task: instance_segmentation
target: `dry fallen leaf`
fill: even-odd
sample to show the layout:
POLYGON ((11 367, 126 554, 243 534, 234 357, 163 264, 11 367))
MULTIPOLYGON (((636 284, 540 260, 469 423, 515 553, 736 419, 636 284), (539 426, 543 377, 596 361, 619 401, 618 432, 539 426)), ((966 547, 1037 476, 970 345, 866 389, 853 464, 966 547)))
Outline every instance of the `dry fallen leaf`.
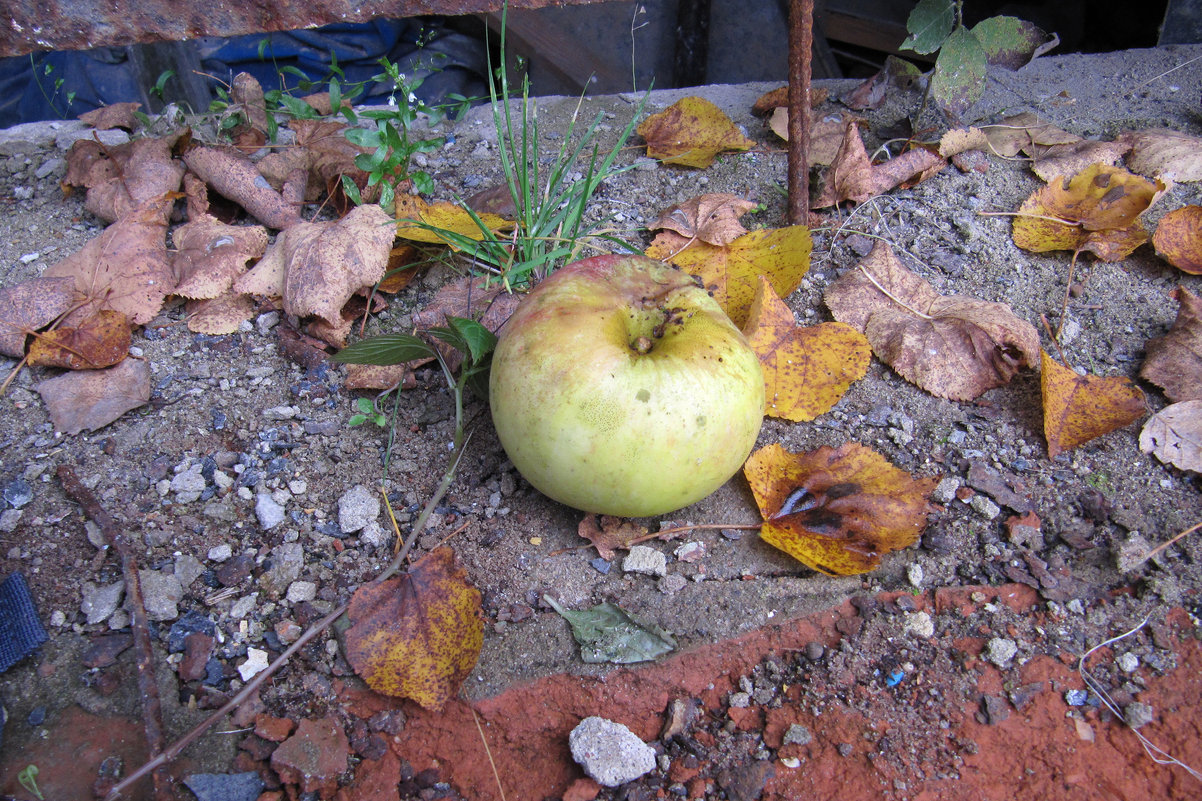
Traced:
POLYGON ((1153 237, 1153 244, 1158 254, 1171 264, 1184 272, 1196 275, 1202 274, 1202 207, 1195 205, 1188 205, 1169 212, 1160 221, 1153 237))
POLYGON ((448 317, 458 317, 475 320, 495 334, 516 308, 523 296, 515 293, 506 291, 500 281, 484 276, 466 276, 442 286, 436 293, 432 301, 412 315, 414 326, 424 329, 448 325, 448 317))
POLYGON ((918 176, 920 181, 935 173, 946 164, 937 153, 922 147, 916 147, 882 163, 874 165, 869 158, 860 135, 858 123, 849 119, 837 155, 825 173, 823 188, 818 198, 811 204, 813 208, 821 208, 847 201, 861 203, 918 176))
POLYGON ((192 299, 204 299, 215 298, 229 290, 235 280, 245 272, 247 263, 262 256, 268 243, 267 231, 261 226, 235 226, 227 225, 206 214, 178 227, 172 234, 175 247, 172 262, 177 281, 173 294, 192 299))
POLYGON ((963 296, 941 296, 927 282, 906 268, 883 241, 858 266, 828 286, 824 298, 835 318, 865 332, 875 355, 905 378, 936 396, 969 401, 987 390, 1008 383, 1019 369, 1033 366, 1039 352, 1039 337, 1033 326, 1015 316, 1008 306, 963 296))
POLYGON ((1170 405, 1151 417, 1141 432, 1139 443, 1142 452, 1153 454, 1161 461, 1173 465, 1179 469, 1202 473, 1202 400, 1190 400, 1170 405))
POLYGON ((974 127, 969 127, 950 130, 941 137, 938 148, 939 154, 945 159, 964 152, 974 150, 986 150, 989 146, 988 138, 982 129, 974 127))
POLYGON ((1162 183, 1154 183, 1119 168, 1095 163, 1070 179, 1056 180, 1029 196, 1019 209, 1013 223, 1013 240, 1018 247, 1035 252, 1058 250, 1087 251, 1104 261, 1120 261, 1149 239, 1138 218, 1165 189, 1162 183))
POLYGON ((1141 377, 1163 388, 1167 397, 1174 402, 1202 399, 1202 300, 1183 286, 1173 289, 1172 296, 1179 304, 1176 320, 1165 336, 1150 340, 1146 343, 1146 356, 1140 372, 1141 377))
POLYGON ((746 151, 756 144, 743 135, 724 112, 711 102, 702 98, 689 96, 681 99, 664 111, 651 115, 638 126, 637 133, 647 141, 647 156, 658 159, 665 163, 704 169, 710 166, 718 153, 726 151, 746 151))
POLYGON ((291 202, 272 187, 249 160, 232 150, 198 146, 185 153, 183 157, 188 168, 222 196, 234 201, 265 226, 275 229, 284 229, 301 221, 298 204, 291 202))
POLYGON ((416 378, 413 373, 412 364, 408 363, 389 365, 370 365, 349 363, 345 365, 346 375, 345 388, 349 390, 381 390, 399 386, 404 389, 413 389, 416 385, 416 378))
POLYGON ((1092 164, 1114 165, 1130 148, 1129 144, 1119 141, 1082 140, 1078 142, 1051 146, 1032 162, 1032 171, 1045 182, 1051 182, 1058 176, 1074 176, 1092 164))
POLYGON ((1045 352, 1041 351, 1041 383, 1044 417, 1044 429, 1050 457, 1134 422, 1146 412, 1144 393, 1128 379, 1121 376, 1100 377, 1080 374, 1054 360, 1045 352))
POLYGON ((215 298, 188 302, 186 306, 186 316, 188 329, 193 332, 217 336, 231 334, 239 330, 241 323, 255 316, 256 306, 248 295, 228 293, 215 298))
POLYGON ((144 360, 130 358, 113 367, 101 370, 71 372, 38 383, 35 388, 41 396, 56 430, 65 434, 77 434, 85 430, 94 431, 121 417, 125 412, 145 404, 150 399, 151 389, 149 366, 144 360))
MULTIPOLYGON (((788 99, 789 87, 786 85, 778 87, 763 94, 753 104, 752 113, 758 116, 765 116, 779 108, 787 108, 789 103, 788 99)), ((828 93, 826 89, 821 87, 812 87, 810 102, 812 107, 816 107, 827 99, 828 93)))
POLYGON ((0 289, 0 353, 11 357, 20 358, 25 355, 26 338, 30 333, 39 330, 70 310, 76 302, 75 279, 71 277, 39 277, 0 289))
POLYGON ((131 329, 128 318, 119 312, 103 310, 73 327, 62 326, 37 336, 31 345, 28 356, 29 365, 57 367, 73 370, 90 370, 111 367, 127 357, 131 343, 131 329))
POLYGON ((588 540, 602 558, 608 561, 613 561, 618 549, 629 549, 634 541, 647 535, 648 529, 631 520, 607 515, 599 516, 590 514, 585 516, 578 525, 578 535, 582 538, 588 540))
POLYGON ((779 296, 786 297, 796 290, 809 267, 812 242, 809 230, 801 225, 776 229, 763 229, 746 234, 725 247, 717 247, 669 233, 659 234, 646 251, 647 256, 670 262, 700 279, 737 326, 744 327, 758 286, 758 277, 762 275, 768 278, 779 296))
POLYGON ((138 111, 142 103, 133 101, 115 103, 102 106, 79 115, 78 119, 98 130, 107 130, 115 128, 122 128, 128 131, 133 131, 137 126, 137 120, 133 112, 138 111))
POLYGON ((153 319, 160 309, 164 300, 174 289, 174 278, 165 244, 167 226, 165 208, 169 208, 174 200, 168 196, 145 202, 136 210, 109 226, 80 250, 46 269, 43 277, 74 277, 76 288, 89 302, 69 315, 68 325, 89 317, 101 308, 123 312, 135 324, 142 325, 153 319))
POLYGON ((760 537, 812 568, 831 575, 854 575, 878 568, 883 554, 913 545, 926 523, 927 497, 937 482, 937 478, 915 478, 892 465, 881 455, 858 443, 847 443, 837 448, 825 447, 806 453, 790 453, 777 443, 753 452, 743 468, 764 521, 760 537))
POLYGON ((320 223, 298 223, 282 231, 255 267, 234 281, 233 290, 238 293, 282 297, 284 310, 299 317, 315 315, 336 327, 342 324, 341 310, 351 296, 360 289, 372 286, 383 277, 393 241, 392 219, 376 204, 367 204, 357 207, 340 220, 320 223))
POLYGON ((809 421, 830 410, 843 395, 851 384, 865 375, 870 361, 871 351, 868 342, 860 332, 843 323, 826 323, 809 327, 798 327, 789 308, 776 294, 767 278, 761 276, 745 330, 750 345, 759 357, 765 381, 766 415, 797 421, 809 421))
POLYGON ((459 566, 451 549, 441 546, 414 563, 406 574, 377 583, 368 583, 354 593, 346 614, 352 625, 344 633, 347 661, 372 689, 390 696, 410 698, 429 710, 439 710, 458 693, 459 687, 475 665, 484 641, 480 591, 468 583, 465 571, 459 566))
POLYGON ((1125 133, 1120 139, 1129 144, 1132 151, 1126 163, 1132 171, 1145 176, 1175 182, 1192 182, 1202 180, 1202 138, 1170 130, 1149 130, 1125 133))
POLYGON ((1038 158, 1051 146, 1071 144, 1081 141, 1082 137, 1060 129, 1029 112, 1025 112, 1004 119, 1001 123, 981 126, 987 137, 993 152, 1003 157, 1012 158, 1022 151, 1033 158, 1038 158))
POLYGON ((87 188, 85 208, 107 222, 113 222, 132 212, 142 204, 179 189, 184 167, 171 153, 179 135, 164 138, 141 138, 119 145, 108 147, 86 140, 79 140, 71 147, 71 168, 63 182, 87 188))
POLYGON ((717 246, 726 246, 749 231, 738 221, 742 215, 756 208, 756 203, 728 193, 713 193, 697 196, 664 210, 656 220, 647 227, 651 230, 666 229, 717 246))

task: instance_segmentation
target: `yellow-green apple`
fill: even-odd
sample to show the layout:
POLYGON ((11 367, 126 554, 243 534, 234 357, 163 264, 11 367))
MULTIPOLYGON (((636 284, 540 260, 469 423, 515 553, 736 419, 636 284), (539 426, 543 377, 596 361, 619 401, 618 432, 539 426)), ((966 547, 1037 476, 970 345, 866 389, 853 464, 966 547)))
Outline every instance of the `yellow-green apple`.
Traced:
POLYGON ((677 268, 645 257, 609 255, 586 259, 560 269, 534 288, 503 327, 493 358, 490 381, 491 412, 501 443, 516 468, 536 489, 553 499, 580 510, 626 517, 651 516, 674 511, 706 497, 736 473, 754 446, 764 413, 764 384, 758 359, 741 333, 697 280, 677 268))

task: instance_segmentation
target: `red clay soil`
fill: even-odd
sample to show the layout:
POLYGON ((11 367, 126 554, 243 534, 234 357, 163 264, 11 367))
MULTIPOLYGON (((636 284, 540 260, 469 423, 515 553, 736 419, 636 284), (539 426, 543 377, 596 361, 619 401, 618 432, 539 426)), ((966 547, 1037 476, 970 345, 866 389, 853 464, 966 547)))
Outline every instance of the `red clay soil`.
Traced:
MULTIPOLYGON (((659 740, 670 700, 698 698, 711 720, 725 721, 725 731, 758 732, 775 754, 745 797, 752 798, 760 783, 764 800, 881 798, 1006 800, 1023 799, 1194 799, 1202 797, 1202 785, 1180 767, 1155 764, 1145 753, 1134 732, 1101 708, 1067 706, 1065 691, 1084 687, 1074 655, 1032 657, 1017 669, 1021 686, 1038 684, 1043 689, 1004 719, 985 722, 980 699, 1006 691, 1002 672, 978 656, 987 638, 960 638, 954 646, 963 653, 962 683, 925 672, 926 680, 894 693, 853 687, 854 706, 824 696, 823 688, 792 686, 783 693, 780 707, 727 708, 727 697, 740 679, 769 657, 784 661, 815 640, 833 648, 860 612, 849 602, 823 613, 682 654, 655 666, 617 670, 602 678, 559 675, 521 686, 474 705, 480 728, 467 702, 454 702, 438 714, 407 705, 408 722, 384 758, 359 764, 354 783, 339 790, 339 801, 386 797, 401 778, 401 759, 418 772, 433 770, 465 799, 501 799, 481 737, 483 731, 507 799, 584 801, 609 794, 585 777, 568 752, 568 733, 584 717, 597 714, 624 723, 648 743, 659 740), (931 720, 927 731, 892 731, 901 721, 910 720, 922 697, 959 690, 947 730, 931 720), (801 723, 814 735, 809 745, 782 745, 782 736, 792 723, 801 723), (891 741, 901 753, 881 756, 891 741)), ((1202 734, 1197 713, 1202 707, 1202 653, 1188 615, 1179 609, 1168 617, 1178 666, 1151 680, 1139 699, 1155 708, 1156 720, 1140 729, 1151 741, 1189 766, 1202 765, 1202 734)), ((732 799, 746 791, 730 788, 730 772, 722 773, 722 744, 700 723, 691 735, 708 756, 673 760, 667 780, 687 786, 690 798, 712 797, 716 781, 732 799)), ((966 611, 988 600, 1031 611, 1037 596, 1026 586, 948 588, 915 600, 932 612, 966 611)), ((340 693, 352 714, 366 717, 396 702, 344 684, 340 693)), ((628 797, 669 798, 663 786, 647 794, 628 797)), ((878 598, 887 604, 897 593, 878 598)), ((1103 649, 1093 659, 1112 655, 1103 649)))

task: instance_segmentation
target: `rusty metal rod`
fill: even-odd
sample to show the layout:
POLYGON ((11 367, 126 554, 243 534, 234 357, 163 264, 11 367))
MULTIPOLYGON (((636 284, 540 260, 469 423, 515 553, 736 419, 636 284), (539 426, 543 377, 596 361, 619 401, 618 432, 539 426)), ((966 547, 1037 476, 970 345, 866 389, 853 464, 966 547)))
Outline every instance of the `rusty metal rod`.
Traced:
POLYGON ((813 0, 791 0, 789 16, 788 169, 787 185, 788 197, 788 222, 792 225, 807 225, 809 216, 809 184, 808 139, 811 128, 811 66, 813 35, 813 0))

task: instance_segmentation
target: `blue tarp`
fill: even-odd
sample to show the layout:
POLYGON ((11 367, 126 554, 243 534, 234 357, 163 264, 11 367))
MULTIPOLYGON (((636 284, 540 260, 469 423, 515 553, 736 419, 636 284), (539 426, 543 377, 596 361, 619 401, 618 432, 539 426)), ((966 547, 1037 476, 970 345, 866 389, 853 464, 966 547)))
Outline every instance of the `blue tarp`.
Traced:
MULTIPOLYGON (((344 73, 343 84, 365 81, 382 72, 378 60, 384 57, 400 65, 402 73, 428 75, 417 95, 430 104, 453 92, 470 97, 486 94, 487 56, 484 43, 462 33, 450 31, 426 18, 334 25, 316 29, 228 38, 201 38, 187 44, 194 47, 206 82, 212 87, 230 84, 235 73, 248 72, 256 77, 264 89, 296 89, 302 78, 282 68, 295 67, 318 86, 311 91, 321 91, 330 77, 332 58, 344 73)), ((107 47, 86 51, 52 52, 0 59, 0 128, 37 120, 74 118, 83 113, 109 103, 142 100, 143 90, 126 48, 107 47)), ((370 95, 356 102, 386 103, 390 88, 369 83, 370 95)))

